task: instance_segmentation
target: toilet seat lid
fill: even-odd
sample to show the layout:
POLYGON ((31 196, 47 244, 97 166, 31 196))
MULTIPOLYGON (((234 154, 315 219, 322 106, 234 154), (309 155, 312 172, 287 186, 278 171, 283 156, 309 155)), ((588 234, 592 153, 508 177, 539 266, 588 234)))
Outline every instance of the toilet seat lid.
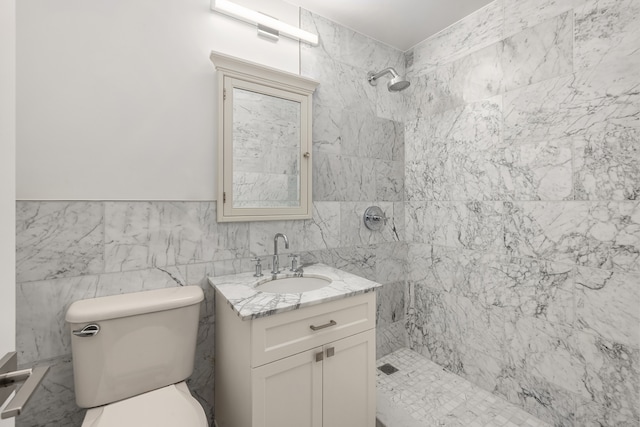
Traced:
POLYGON ((83 423, 82 427, 162 427, 186 426, 191 427, 207 427, 208 423, 203 409, 190 393, 185 383, 184 382, 172 385, 110 404, 88 410, 83 423))

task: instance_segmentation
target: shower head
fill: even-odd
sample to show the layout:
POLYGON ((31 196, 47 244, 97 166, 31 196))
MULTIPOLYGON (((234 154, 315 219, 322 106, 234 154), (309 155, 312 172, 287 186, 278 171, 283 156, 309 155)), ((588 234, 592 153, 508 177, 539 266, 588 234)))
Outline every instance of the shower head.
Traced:
POLYGON ((368 80, 371 85, 376 86, 377 84, 377 79, 387 74, 391 74, 392 76, 387 85, 389 92, 396 92, 401 91, 405 89, 410 86, 410 82, 404 79, 396 72, 394 68, 389 67, 377 73, 371 72, 368 73, 368 80))

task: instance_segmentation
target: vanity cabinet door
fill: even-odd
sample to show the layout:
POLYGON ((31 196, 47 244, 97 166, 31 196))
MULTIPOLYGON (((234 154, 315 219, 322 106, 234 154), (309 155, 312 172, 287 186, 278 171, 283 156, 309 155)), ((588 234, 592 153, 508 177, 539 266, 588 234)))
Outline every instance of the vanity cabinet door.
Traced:
POLYGON ((319 347, 252 369, 252 397, 253 427, 322 427, 322 348, 319 347))
POLYGON ((375 330, 372 329, 329 344, 324 346, 323 377, 323 423, 325 427, 368 427, 375 426, 375 392, 376 388, 375 365, 375 330))

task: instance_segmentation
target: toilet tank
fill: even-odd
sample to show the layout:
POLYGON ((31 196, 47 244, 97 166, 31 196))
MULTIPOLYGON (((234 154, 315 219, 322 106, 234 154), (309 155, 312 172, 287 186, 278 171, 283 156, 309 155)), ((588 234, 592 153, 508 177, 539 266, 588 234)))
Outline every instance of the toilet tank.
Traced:
POLYGON ((81 407, 87 408, 106 404, 179 382, 190 376, 193 370, 197 337, 200 304, 204 297, 202 289, 196 286, 185 286, 75 301, 66 312, 66 321, 70 324, 76 403, 81 407), (94 324, 99 326, 99 332, 93 336, 80 337, 72 333, 94 324))

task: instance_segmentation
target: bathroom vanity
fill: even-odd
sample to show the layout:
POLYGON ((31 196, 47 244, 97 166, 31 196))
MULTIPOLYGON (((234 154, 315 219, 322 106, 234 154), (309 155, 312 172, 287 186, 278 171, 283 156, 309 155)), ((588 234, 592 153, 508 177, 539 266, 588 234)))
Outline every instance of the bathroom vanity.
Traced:
POLYGON ((277 274, 277 279, 286 279, 296 286, 305 286, 304 279, 324 280, 328 283, 307 292, 286 293, 261 291, 274 283, 270 274, 260 278, 253 277, 253 273, 209 278, 216 291, 215 419, 217 427, 370 427, 375 425, 375 320, 376 310, 375 289, 380 284, 321 264, 305 267, 301 282, 296 284, 294 273, 277 274))

